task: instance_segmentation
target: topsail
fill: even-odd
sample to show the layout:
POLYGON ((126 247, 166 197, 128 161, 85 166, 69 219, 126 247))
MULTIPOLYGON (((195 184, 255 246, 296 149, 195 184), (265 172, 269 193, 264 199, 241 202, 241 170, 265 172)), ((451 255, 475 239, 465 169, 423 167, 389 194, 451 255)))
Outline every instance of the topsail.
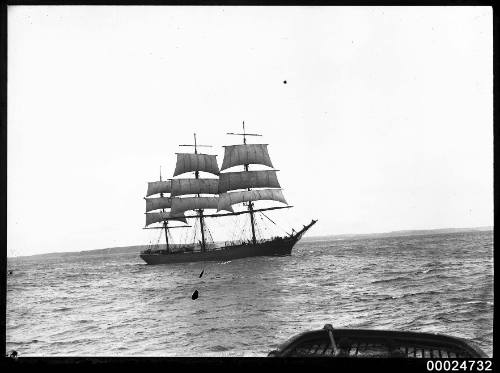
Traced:
POLYGON ((162 193, 170 193, 171 191, 171 184, 170 180, 166 180, 168 181, 162 181, 148 182, 148 186, 146 195, 147 197, 155 194, 162 193))
POLYGON ((225 146, 225 152, 221 171, 231 167, 240 165, 257 164, 273 167, 272 163, 269 156, 267 148, 267 144, 244 144, 238 145, 225 146))
POLYGON ((171 211, 165 210, 171 208, 172 202, 172 198, 162 196, 165 193, 170 193, 172 189, 172 184, 170 180, 165 181, 161 180, 161 174, 160 176, 160 181, 148 182, 148 186, 146 195, 149 196, 160 194, 160 196, 158 197, 145 198, 146 204, 146 226, 156 223, 164 223, 164 228, 167 221, 174 220, 187 223, 185 216, 181 213, 177 214, 172 213, 171 211), (154 210, 160 210, 162 211, 150 212, 154 210))
POLYGON ((152 211, 157 209, 161 209, 170 208, 172 203, 170 198, 164 197, 161 197, 157 198, 146 198, 146 212, 152 211))
MULTIPOLYGON (((219 209, 219 197, 187 197, 183 198, 172 198, 172 208, 171 210, 173 214, 182 214, 186 211, 192 210, 207 209, 219 209)), ((220 209, 229 211, 230 212, 234 212, 230 205, 221 205, 220 209)))
POLYGON ((181 221, 179 222, 187 223, 186 219, 184 215, 185 214, 178 214, 174 215, 169 212, 155 212, 151 213, 146 213, 146 226, 148 226, 155 223, 167 221, 172 220, 181 221))
POLYGON ((281 202, 287 204, 281 190, 277 189, 266 189, 262 190, 240 191, 228 193, 224 193, 220 195, 219 200, 218 211, 223 210, 228 210, 229 207, 235 204, 243 202, 250 202, 260 200, 272 200, 281 202))
POLYGON ((218 194, 219 179, 172 179, 172 188, 171 197, 183 195, 194 194, 218 194))
POLYGON ((219 193, 224 193, 232 190, 252 188, 280 188, 280 187, 275 170, 261 170, 259 171, 245 171, 221 173, 218 185, 219 193))
POLYGON ((191 153, 177 153, 177 161, 175 170, 173 175, 174 177, 187 172, 197 171, 201 171, 211 173, 218 176, 220 172, 217 163, 216 156, 214 155, 191 153))

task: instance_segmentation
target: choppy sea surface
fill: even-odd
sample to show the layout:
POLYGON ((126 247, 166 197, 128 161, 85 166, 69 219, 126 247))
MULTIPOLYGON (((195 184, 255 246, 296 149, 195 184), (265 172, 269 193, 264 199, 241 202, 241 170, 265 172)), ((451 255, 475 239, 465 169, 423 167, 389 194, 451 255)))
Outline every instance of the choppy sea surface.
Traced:
POLYGON ((7 319, 6 350, 16 349, 20 356, 263 356, 297 333, 322 327, 326 322, 338 327, 386 329, 433 332, 466 338, 476 342, 488 355, 492 357, 493 321, 493 231, 368 239, 300 241, 289 257, 257 257, 219 263, 206 263, 203 277, 199 278, 203 263, 150 266, 144 264, 137 254, 107 254, 52 258, 8 258, 8 270, 14 271, 7 279, 7 319), (200 297, 193 302, 191 295, 196 288, 200 297))

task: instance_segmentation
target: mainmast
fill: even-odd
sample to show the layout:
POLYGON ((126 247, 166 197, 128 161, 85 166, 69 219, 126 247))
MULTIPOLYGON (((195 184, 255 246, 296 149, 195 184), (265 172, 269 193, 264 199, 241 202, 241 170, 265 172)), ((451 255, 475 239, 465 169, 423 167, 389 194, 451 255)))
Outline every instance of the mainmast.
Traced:
MULTIPOLYGON (((202 252, 206 251, 206 247, 205 236, 204 227, 203 208, 202 210, 201 208, 197 210, 200 223, 201 236, 202 240, 201 245, 201 250, 202 252)), ((190 145, 179 145, 182 146, 194 146, 194 154, 198 154, 197 148, 200 147, 212 147, 209 145, 198 145, 197 142, 196 137, 196 133, 194 133, 194 145, 188 144, 190 145)), ((195 179, 199 181, 199 170, 195 170, 195 179)), ((197 197, 200 197, 200 194, 198 192, 197 197)))
MULTIPOLYGON (((168 238, 168 220, 164 220, 163 223, 164 231, 165 229, 166 247, 167 253, 170 253, 170 250, 168 238)), ((160 182, 162 181, 161 166, 160 167, 160 182)), ((163 192, 160 193, 160 194, 161 199, 162 198, 164 197, 163 192)), ((163 207, 162 212, 165 213, 165 209, 163 207)))

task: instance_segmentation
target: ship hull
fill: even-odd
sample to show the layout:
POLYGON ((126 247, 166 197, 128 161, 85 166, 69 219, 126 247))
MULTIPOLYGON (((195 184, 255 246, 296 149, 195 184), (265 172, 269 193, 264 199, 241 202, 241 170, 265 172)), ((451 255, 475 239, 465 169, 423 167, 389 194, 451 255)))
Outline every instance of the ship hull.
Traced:
POLYGON ((140 256, 146 263, 151 265, 160 264, 165 264, 206 261, 225 261, 239 259, 248 257, 265 256, 283 256, 290 255, 297 240, 293 238, 275 240, 253 244, 252 243, 240 245, 227 246, 204 252, 187 252, 167 254, 157 253, 141 253, 140 256))

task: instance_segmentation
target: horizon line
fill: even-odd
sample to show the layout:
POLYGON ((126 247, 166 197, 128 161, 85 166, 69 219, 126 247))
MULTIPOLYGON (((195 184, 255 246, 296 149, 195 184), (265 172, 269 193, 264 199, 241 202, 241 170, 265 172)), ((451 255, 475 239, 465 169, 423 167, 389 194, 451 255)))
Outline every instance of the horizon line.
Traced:
MULTIPOLYGON (((493 230, 495 225, 484 225, 486 226, 462 227, 431 228, 407 229, 402 229, 390 231, 380 232, 358 233, 345 233, 333 234, 313 235, 304 238, 338 237, 343 236, 351 236, 374 235, 389 234, 401 232, 411 232, 428 231, 451 230, 474 230, 478 229, 493 230)), ((36 256, 40 255, 59 254, 73 253, 86 252, 118 248, 124 248, 134 246, 147 246, 147 244, 135 244, 133 245, 117 246, 100 248, 83 250, 65 251, 58 251, 44 252, 35 254, 23 255, 19 255, 11 256, 7 255, 6 258, 14 258, 36 256)))

